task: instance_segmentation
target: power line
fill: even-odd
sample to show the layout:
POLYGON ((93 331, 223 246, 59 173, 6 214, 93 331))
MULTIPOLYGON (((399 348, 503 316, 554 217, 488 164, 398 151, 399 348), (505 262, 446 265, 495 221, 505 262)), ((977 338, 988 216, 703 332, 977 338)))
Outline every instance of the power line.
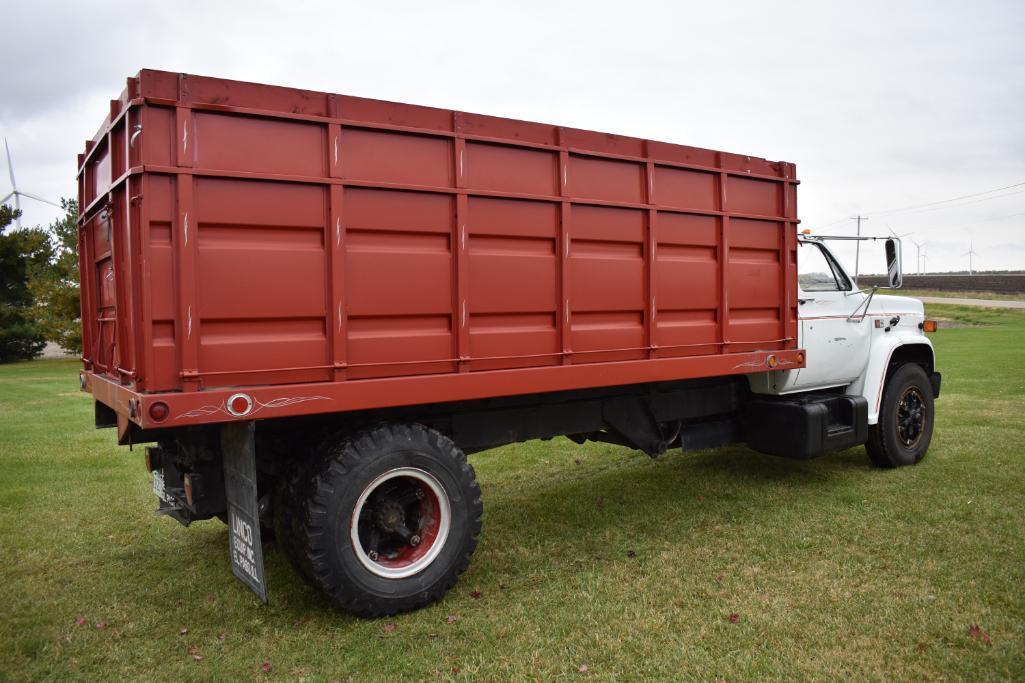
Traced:
POLYGON ((890 215, 905 216, 942 210, 953 209, 993 200, 1014 196, 1020 194, 1025 193, 1025 188, 1016 191, 969 201, 964 201, 948 206, 933 206, 930 208, 916 209, 918 210, 892 211, 868 215, 890 215))
POLYGON ((1025 212, 1017 212, 1015 213, 1002 215, 973 221, 971 225, 957 226, 933 226, 945 230, 955 230, 959 229, 970 230, 976 224, 1003 220, 1021 216, 1025 216, 1025 212))
POLYGON ((916 205, 871 212, 865 212, 869 215, 881 215, 928 207, 986 195, 1006 190, 1025 186, 1025 181, 981 192, 916 205))
MULTIPOLYGON (((865 216, 876 216, 907 212, 912 213, 917 209, 925 209, 933 207, 992 194, 1010 189, 1025 187, 1025 181, 1009 185, 971 194, 920 204, 884 210, 869 212, 865 212, 865 216)), ((936 210, 959 207, 1014 195, 1025 192, 1025 189, 1018 191, 981 199, 952 206, 943 206, 936 210)), ((818 226, 819 229, 839 224, 849 219, 841 218, 834 221, 818 226)))

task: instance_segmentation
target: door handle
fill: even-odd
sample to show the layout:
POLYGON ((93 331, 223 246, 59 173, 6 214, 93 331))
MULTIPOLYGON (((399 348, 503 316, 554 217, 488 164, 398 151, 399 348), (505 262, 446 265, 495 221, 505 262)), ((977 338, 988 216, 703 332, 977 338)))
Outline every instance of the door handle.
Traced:
POLYGON ((814 302, 816 300, 812 298, 798 298, 798 301, 799 305, 803 305, 810 302, 814 302))

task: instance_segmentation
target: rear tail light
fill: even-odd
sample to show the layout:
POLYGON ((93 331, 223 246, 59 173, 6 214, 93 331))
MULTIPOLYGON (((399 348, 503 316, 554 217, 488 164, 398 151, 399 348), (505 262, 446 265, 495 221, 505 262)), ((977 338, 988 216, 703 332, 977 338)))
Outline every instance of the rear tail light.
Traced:
POLYGON ((924 320, 922 324, 922 330, 927 333, 932 333, 937 331, 937 321, 933 320, 924 320))
POLYGON ((167 418, 169 414, 169 408, 166 403, 160 402, 155 402, 149 406, 149 416, 155 421, 160 422, 167 418))

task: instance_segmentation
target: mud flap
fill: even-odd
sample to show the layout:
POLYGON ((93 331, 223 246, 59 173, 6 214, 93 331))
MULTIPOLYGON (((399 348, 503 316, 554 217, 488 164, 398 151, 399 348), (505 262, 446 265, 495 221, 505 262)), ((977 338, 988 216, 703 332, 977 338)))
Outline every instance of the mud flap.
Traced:
POLYGON ((228 516, 229 538, 229 553, 234 575, 253 590, 265 604, 268 600, 265 579, 257 495, 257 478, 255 457, 254 421, 225 424, 221 431, 221 443, 228 516))

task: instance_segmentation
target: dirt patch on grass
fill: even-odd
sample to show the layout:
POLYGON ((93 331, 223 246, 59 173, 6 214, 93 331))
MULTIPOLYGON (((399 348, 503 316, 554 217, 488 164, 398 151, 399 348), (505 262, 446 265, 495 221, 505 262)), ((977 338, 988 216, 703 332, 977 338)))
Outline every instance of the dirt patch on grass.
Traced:
POLYGON ((938 328, 943 329, 966 328, 976 328, 989 326, 989 323, 961 320, 949 318, 942 318, 937 316, 933 316, 932 319, 936 320, 938 328))

